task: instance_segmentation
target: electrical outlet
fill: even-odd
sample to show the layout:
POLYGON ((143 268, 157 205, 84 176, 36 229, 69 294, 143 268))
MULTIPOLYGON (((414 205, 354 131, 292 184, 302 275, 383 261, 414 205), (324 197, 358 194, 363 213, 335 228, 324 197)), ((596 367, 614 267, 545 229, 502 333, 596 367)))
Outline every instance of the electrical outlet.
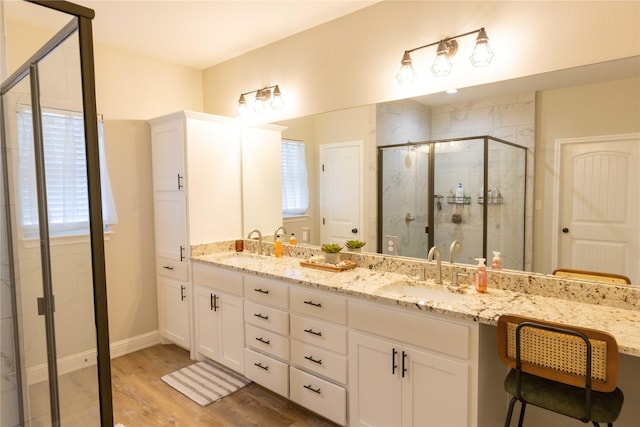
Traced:
POLYGON ((310 238, 310 231, 309 227, 301 227, 302 234, 301 239, 301 243, 309 244, 310 238))
POLYGON ((393 255, 397 255, 398 253, 397 243, 398 237, 393 235, 385 235, 384 238, 383 250, 384 254, 393 255))

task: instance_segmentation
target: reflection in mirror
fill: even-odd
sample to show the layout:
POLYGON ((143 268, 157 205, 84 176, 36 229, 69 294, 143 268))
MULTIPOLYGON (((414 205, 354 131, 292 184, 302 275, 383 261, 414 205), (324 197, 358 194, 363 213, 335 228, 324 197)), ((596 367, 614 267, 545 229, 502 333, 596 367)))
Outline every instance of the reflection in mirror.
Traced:
POLYGON ((377 252, 426 259, 428 249, 434 245, 445 249, 455 240, 462 245, 457 259, 460 263, 471 264, 478 257, 487 258, 492 251, 501 251, 504 268, 523 269, 524 265, 526 148, 493 137, 483 136, 379 147, 378 164, 379 177, 378 212, 379 236, 377 252))
MULTIPOLYGON (((553 217, 557 214, 553 207, 553 184, 557 174, 554 168, 555 144, 557 138, 634 133, 640 132, 640 56, 462 89, 454 95, 439 93, 409 99, 357 107, 279 122, 288 128, 283 137, 304 140, 307 145, 307 164, 309 172, 310 206, 306 216, 285 221, 288 229, 309 228, 310 244, 318 245, 321 220, 318 205, 319 194, 318 181, 319 168, 317 154, 319 145, 357 139, 365 141, 364 200, 364 240, 368 242, 364 249, 371 251, 376 250, 377 234, 376 193, 377 168, 375 152, 379 146, 405 144, 409 141, 424 141, 483 135, 490 135, 527 147, 527 156, 524 269, 549 274, 559 266, 551 246, 553 217)), ((638 283, 640 278, 632 277, 632 283, 638 283)), ((639 257, 636 240, 635 257, 639 257)), ((640 186, 634 186, 636 197, 640 186)), ((502 246, 491 242, 489 246, 502 246)))

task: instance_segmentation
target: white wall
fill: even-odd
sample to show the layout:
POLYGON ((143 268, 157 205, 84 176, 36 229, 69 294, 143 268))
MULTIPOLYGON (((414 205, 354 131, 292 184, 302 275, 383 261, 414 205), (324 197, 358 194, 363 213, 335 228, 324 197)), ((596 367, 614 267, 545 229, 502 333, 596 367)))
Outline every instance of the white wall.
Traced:
POLYGON ((279 83, 286 105, 282 113, 264 118, 267 122, 442 91, 452 86, 460 88, 626 57, 640 54, 640 3, 620 1, 568 2, 515 1, 511 2, 492 2, 384 1, 362 10, 204 70, 204 107, 206 112, 234 116, 239 93, 279 83), (473 36, 462 38, 452 73, 447 78, 437 78, 423 71, 429 67, 435 52, 432 47, 413 53, 414 67, 424 75, 409 87, 400 86, 395 79, 403 51, 450 36, 477 29, 482 26, 486 28, 495 57, 490 67, 474 68, 467 59, 474 41, 473 36))

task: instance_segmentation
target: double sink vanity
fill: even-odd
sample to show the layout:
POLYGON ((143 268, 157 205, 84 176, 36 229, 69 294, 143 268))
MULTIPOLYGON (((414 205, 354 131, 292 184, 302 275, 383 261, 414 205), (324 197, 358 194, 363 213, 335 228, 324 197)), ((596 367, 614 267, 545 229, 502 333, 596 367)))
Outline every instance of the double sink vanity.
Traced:
MULTIPOLYGON (((578 281, 512 271, 489 271, 488 293, 477 293, 472 285, 473 270, 471 266, 442 263, 443 284, 434 284, 437 263, 368 253, 342 253, 343 257, 356 262, 356 268, 335 272, 301 266, 301 262, 321 253, 317 247, 284 245, 284 257, 263 256, 262 248, 274 244, 244 240, 244 252, 235 252, 232 241, 192 246, 194 297, 194 336, 192 342, 192 358, 208 357, 231 367, 257 383, 341 425, 387 425, 486 426, 502 424, 508 398, 501 388, 505 370, 496 356, 495 327, 500 314, 513 313, 608 331, 616 337, 622 355, 621 378, 625 369, 637 369, 640 351, 640 289, 578 281), (450 286, 453 271, 461 273, 459 286, 450 286)), ((627 397, 637 398, 639 385, 627 391, 621 386, 627 397)))

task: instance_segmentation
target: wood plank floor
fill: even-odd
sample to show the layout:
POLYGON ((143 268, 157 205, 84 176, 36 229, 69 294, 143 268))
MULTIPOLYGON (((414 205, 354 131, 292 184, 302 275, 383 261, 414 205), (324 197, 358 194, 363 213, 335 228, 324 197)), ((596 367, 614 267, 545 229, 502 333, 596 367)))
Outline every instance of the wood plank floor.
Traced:
POLYGON ((333 423, 255 384, 252 384, 221 400, 203 408, 162 381, 162 376, 194 363, 189 357, 188 352, 173 345, 157 345, 152 347, 113 359, 111 364, 114 413, 114 423, 123 423, 126 427, 151 426, 270 426, 336 426, 333 423))

